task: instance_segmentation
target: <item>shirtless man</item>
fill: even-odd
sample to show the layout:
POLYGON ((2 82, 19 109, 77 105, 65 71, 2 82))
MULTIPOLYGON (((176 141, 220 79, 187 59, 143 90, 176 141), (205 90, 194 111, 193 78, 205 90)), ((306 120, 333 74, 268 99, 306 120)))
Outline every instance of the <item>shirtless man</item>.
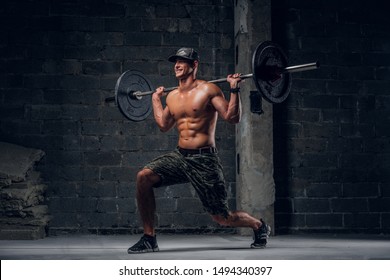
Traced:
POLYGON ((166 132, 176 125, 179 134, 178 147, 172 152, 156 158, 144 167, 137 175, 137 188, 136 193, 138 207, 143 224, 144 234, 138 242, 127 250, 129 254, 159 251, 154 226, 154 218, 156 206, 153 188, 168 185, 190 182, 195 189, 205 209, 211 216, 214 221, 223 226, 240 227, 251 227, 254 232, 254 241, 250 248, 265 248, 270 231, 270 227, 262 220, 257 219, 243 211, 229 211, 227 204, 227 196, 222 168, 217 152, 215 140, 215 132, 218 115, 230 123, 235 124, 240 121, 241 111, 239 92, 240 74, 234 74, 226 76, 231 88, 231 93, 229 103, 225 98, 220 88, 216 85, 196 78, 199 61, 198 53, 193 48, 180 48, 175 55, 170 56, 168 60, 175 63, 174 70, 179 83, 178 88, 170 92, 166 100, 166 105, 164 109, 160 99, 165 95, 163 87, 159 87, 152 95, 152 100, 155 120, 161 131, 166 132))

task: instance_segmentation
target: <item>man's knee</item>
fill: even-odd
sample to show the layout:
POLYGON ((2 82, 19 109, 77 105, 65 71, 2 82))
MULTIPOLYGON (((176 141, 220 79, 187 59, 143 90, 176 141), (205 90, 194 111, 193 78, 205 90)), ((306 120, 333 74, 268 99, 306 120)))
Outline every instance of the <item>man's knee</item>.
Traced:
POLYGON ((146 186, 152 186, 158 183, 160 180, 159 176, 151 170, 146 168, 141 170, 137 173, 137 187, 146 186))

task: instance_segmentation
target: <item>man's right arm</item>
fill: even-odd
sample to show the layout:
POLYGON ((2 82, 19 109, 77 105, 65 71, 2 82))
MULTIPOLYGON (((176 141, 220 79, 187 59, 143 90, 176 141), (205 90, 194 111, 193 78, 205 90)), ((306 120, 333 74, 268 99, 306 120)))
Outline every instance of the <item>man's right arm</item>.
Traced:
POLYGON ((161 101, 161 97, 162 97, 164 93, 164 87, 160 87, 153 93, 152 97, 152 101, 154 116, 156 122, 162 132, 165 132, 172 128, 175 122, 175 121, 170 113, 168 106, 167 105, 164 109, 161 101))

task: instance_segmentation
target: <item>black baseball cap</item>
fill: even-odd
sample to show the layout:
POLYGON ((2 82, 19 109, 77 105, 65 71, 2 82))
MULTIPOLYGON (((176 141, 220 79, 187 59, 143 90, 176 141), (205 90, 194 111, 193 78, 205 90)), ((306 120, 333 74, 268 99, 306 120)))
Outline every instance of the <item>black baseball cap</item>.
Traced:
POLYGON ((199 57, 197 51, 192 48, 188 48, 184 47, 178 50, 175 55, 171 55, 168 59, 168 61, 172 62, 176 62, 177 59, 185 59, 193 61, 195 60, 199 60, 199 57))

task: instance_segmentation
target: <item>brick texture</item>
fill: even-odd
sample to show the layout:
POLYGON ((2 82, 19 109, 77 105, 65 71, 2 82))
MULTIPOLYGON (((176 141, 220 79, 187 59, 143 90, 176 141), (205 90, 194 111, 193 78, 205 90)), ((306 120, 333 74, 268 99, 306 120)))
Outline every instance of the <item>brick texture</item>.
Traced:
MULTIPOLYGON (((48 186, 48 205, 52 219, 49 225, 49 233, 67 232, 130 233, 140 231, 140 223, 135 200, 135 179, 137 171, 152 158, 175 148, 177 140, 175 131, 164 134, 159 131, 151 116, 145 121, 136 123, 125 119, 114 104, 105 103, 105 98, 114 95, 115 84, 121 73, 129 69, 142 71, 151 81, 154 88, 159 85, 172 86, 177 84, 173 74, 173 65, 165 59, 181 46, 197 47, 203 61, 198 75, 205 79, 213 79, 234 69, 233 5, 232 1, 139 1, 70 0, 58 1, 5 1, 0 7, 0 51, 0 140, 41 149, 46 152, 46 156, 38 167, 48 186)), ((196 195, 190 185, 180 185, 156 191, 157 209, 157 228, 166 231, 205 231, 226 230, 212 221, 204 211, 196 195)), ((220 123, 217 129, 217 144, 225 167, 230 200, 234 207, 235 166, 234 127, 220 123)))
MULTIPOLYGON (((175 131, 160 134, 151 116, 143 122, 131 122, 123 117, 116 106, 104 102, 105 98, 113 95, 116 80, 125 70, 136 69, 146 74, 154 87, 176 85, 171 65, 165 59, 178 48, 185 45, 197 48, 201 56, 200 78, 211 79, 222 77, 234 70, 234 1, 184 0, 111 1, 107 0, 18 1, 4 0, 0 11, 0 140, 43 150, 47 154, 38 167, 48 187, 47 202, 52 219, 49 225, 49 234, 65 232, 89 232, 101 234, 140 232, 140 223, 135 200, 135 177, 138 170, 150 159, 174 148, 177 140, 175 131)), ((329 232, 390 233, 390 139, 390 98, 388 92, 390 85, 390 26, 385 1, 344 1, 274 0, 272 4, 272 38, 285 49, 291 65, 320 60, 321 69, 294 74, 291 94, 285 102, 274 106, 274 154, 276 191, 275 216, 276 233, 291 232, 329 232)), ((186 184, 155 191, 159 211, 156 216, 158 230, 168 232, 210 232, 231 230, 216 225, 203 210, 192 188, 186 184)), ((226 173, 230 205, 235 208, 235 128, 220 121, 217 128, 217 143, 226 173)))
POLYGON ((388 205, 390 183, 388 174, 390 157, 389 148, 390 107, 388 91, 389 85, 389 61, 390 53, 389 18, 383 1, 288 1, 278 0, 273 2, 273 40, 281 44, 288 54, 291 65, 320 60, 321 68, 314 71, 293 74, 293 85, 291 94, 284 104, 274 105, 275 157, 275 175, 277 195, 276 218, 277 232, 338 232, 389 233, 389 209, 388 205))

